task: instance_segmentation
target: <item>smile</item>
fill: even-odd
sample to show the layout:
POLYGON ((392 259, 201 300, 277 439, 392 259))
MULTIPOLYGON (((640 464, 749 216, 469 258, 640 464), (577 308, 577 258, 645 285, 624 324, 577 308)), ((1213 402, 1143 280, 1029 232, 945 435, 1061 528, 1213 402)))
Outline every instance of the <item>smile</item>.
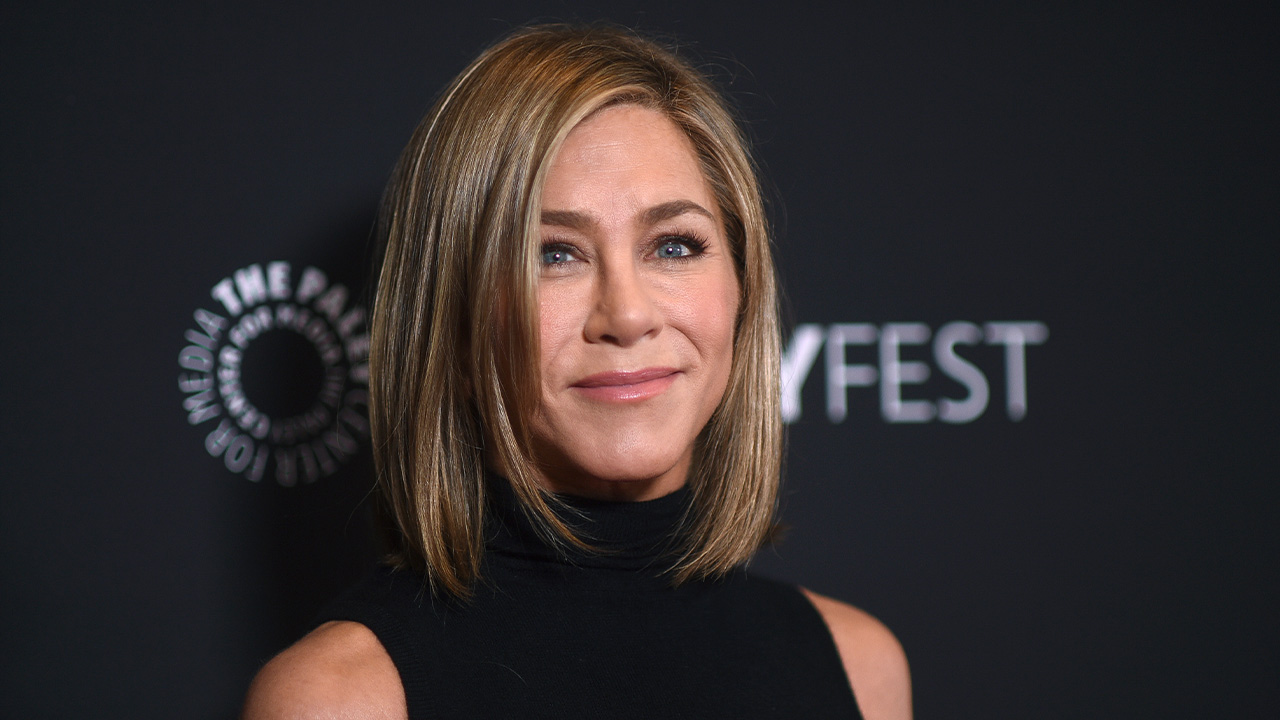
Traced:
POLYGON ((680 372, 672 368, 647 368, 637 371, 612 371, 594 374, 581 379, 571 385, 576 391, 590 399, 609 402, 638 402, 661 394, 673 383, 680 372))

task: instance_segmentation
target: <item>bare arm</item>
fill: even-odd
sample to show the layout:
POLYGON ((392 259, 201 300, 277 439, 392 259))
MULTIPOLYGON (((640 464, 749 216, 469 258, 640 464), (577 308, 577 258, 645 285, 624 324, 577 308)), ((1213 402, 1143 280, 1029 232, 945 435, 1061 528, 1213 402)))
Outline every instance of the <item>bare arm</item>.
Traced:
POLYGON ((404 692, 397 669, 373 633, 365 626, 352 622, 330 622, 319 627, 265 665, 251 684, 241 720, 406 720, 407 714, 404 692))
POLYGON ((910 675, 905 653, 895 637, 884 625, 867 613, 845 603, 805 590, 805 594, 822 616, 830 629, 855 695, 859 708, 866 720, 912 720, 910 675))

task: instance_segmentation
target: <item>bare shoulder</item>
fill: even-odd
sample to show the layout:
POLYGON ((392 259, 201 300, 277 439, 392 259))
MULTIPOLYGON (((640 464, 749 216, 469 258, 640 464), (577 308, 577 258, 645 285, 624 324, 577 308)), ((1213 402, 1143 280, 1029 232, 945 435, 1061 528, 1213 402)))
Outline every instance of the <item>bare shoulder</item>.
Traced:
POLYGON ((804 593, 819 612, 831 631, 860 709, 866 720, 909 720, 912 716, 910 675, 904 651, 892 632, 875 618, 866 612, 847 604, 802 588, 804 593))
POLYGON ((347 719, 356 720, 399 720, 407 717, 405 698, 398 672, 389 656, 372 631, 363 625, 352 622, 328 622, 313 631, 265 665, 251 684, 241 720, 347 719))

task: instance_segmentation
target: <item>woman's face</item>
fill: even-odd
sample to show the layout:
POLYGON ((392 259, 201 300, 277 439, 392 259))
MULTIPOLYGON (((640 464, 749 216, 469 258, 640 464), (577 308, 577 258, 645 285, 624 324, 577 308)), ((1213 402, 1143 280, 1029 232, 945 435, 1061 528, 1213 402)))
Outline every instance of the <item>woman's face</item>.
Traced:
POLYGON ((688 138, 663 114, 631 104, 598 111, 572 130, 550 166, 542 199, 542 263, 539 287, 542 397, 532 427, 538 473, 551 490, 592 497, 642 500, 664 495, 683 485, 688 475, 695 441, 724 394, 730 372, 739 288, 719 209, 688 138))

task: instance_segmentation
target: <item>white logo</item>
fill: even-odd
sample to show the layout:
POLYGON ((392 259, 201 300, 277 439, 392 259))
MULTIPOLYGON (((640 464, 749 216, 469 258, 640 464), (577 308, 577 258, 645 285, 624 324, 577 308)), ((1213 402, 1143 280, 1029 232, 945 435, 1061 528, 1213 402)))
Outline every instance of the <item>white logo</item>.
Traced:
POLYGON ((267 476, 286 487, 332 474, 359 451, 360 443, 370 433, 367 419, 369 338, 364 307, 352 301, 345 285, 330 282, 325 272, 308 265, 295 280, 290 262, 278 261, 242 267, 213 286, 210 292, 225 314, 198 308, 194 313, 195 327, 184 332, 187 345, 180 351, 178 385, 185 396, 182 403, 190 425, 207 427, 203 446, 212 457, 220 457, 228 470, 256 482, 267 476), (282 391, 293 391, 283 402, 279 396, 282 391))
POLYGON ((1005 410, 1010 421, 1021 421, 1027 415, 1027 347, 1043 344, 1049 337, 1048 327, 1040 321, 975 323, 958 321, 941 326, 935 334, 924 322, 888 323, 880 327, 870 323, 802 324, 797 327, 782 357, 782 412, 784 423, 799 421, 802 413, 801 390, 825 343, 825 361, 827 416, 832 423, 842 423, 848 415, 847 393, 850 388, 869 388, 879 384, 879 406, 886 423, 927 423, 936 419, 948 423, 969 423, 986 412, 991 394, 988 377, 977 364, 959 354, 958 346, 995 345, 1004 347, 1005 410), (964 398, 941 397, 934 401, 922 398, 904 399, 903 386, 924 384, 932 374, 927 361, 902 359, 902 347, 928 344, 932 335, 932 361, 943 373, 966 391, 964 398), (856 346, 875 346, 875 363, 849 363, 845 351, 856 346))

